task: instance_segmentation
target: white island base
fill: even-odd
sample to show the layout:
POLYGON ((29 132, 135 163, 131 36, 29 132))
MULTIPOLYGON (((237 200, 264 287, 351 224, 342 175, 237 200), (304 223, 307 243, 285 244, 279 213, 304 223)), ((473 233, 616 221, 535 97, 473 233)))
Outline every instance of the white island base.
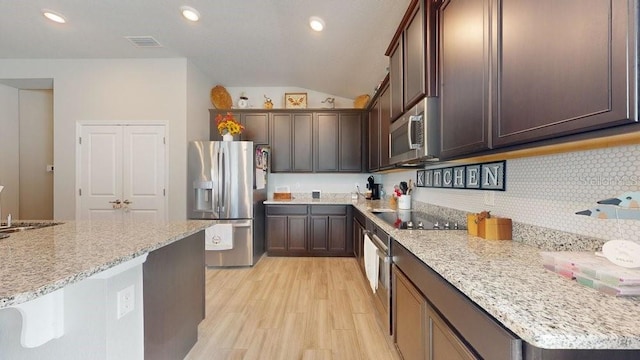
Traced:
POLYGON ((146 254, 84 279, 31 301, 0 310, 0 359, 144 359, 144 330, 142 281, 143 277, 142 264, 146 259, 146 254), (118 292, 133 285, 133 309, 118 319, 118 292))

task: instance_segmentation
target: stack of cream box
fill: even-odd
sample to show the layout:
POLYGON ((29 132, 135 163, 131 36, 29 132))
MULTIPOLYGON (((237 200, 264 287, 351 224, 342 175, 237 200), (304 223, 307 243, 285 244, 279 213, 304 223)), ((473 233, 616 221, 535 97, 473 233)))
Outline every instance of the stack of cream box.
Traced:
POLYGON ((575 279, 580 284, 590 287, 607 294, 617 296, 640 296, 640 269, 634 269, 622 267, 614 264, 604 257, 598 256, 592 252, 541 252, 544 267, 549 270, 571 279, 575 279))

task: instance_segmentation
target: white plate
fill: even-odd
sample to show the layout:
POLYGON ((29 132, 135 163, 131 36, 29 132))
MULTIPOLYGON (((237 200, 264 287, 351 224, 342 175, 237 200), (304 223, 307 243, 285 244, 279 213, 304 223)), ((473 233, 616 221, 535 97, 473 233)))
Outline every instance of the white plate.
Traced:
POLYGON ((613 240, 607 242, 603 245, 602 252, 607 259, 617 265, 627 268, 636 268, 640 267, 640 244, 631 241, 621 240, 613 240))

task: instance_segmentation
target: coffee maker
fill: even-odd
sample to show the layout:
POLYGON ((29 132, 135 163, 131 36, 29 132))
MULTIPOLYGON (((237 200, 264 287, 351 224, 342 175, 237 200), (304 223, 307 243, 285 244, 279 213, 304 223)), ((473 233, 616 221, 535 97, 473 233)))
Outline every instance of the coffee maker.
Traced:
POLYGON ((375 185, 373 176, 370 176, 367 180, 367 189, 371 191, 371 199, 374 200, 379 200, 380 198, 380 190, 382 186, 381 184, 376 184, 375 185))

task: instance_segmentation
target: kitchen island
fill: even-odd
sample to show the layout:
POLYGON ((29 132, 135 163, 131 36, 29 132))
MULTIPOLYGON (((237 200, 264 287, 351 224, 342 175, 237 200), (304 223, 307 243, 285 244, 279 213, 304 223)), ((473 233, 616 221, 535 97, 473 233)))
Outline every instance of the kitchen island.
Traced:
MULTIPOLYGON (((431 269, 498 323, 526 343, 523 353, 532 348, 550 350, 590 350, 596 352, 603 350, 634 350, 634 357, 640 350, 640 297, 616 297, 604 294, 544 269, 540 249, 519 241, 492 241, 468 235, 464 230, 454 231, 397 230, 371 213, 371 209, 388 207, 386 202, 362 200, 352 202, 350 197, 333 197, 325 196, 322 200, 299 198, 288 203, 351 204, 389 234, 425 266, 431 269)), ((267 204, 283 204, 285 201, 272 201, 267 204)))
MULTIPOLYGON (((99 222, 88 222, 69 222, 44 228, 13 233, 9 238, 0 240, 0 331, 4 334, 0 341, 0 354, 23 358, 87 358, 88 353, 93 358, 142 358, 146 317, 143 307, 156 296, 147 293, 147 284, 143 284, 143 268, 160 255, 160 261, 174 261, 165 254, 167 249, 190 259, 194 269, 201 269, 202 276, 201 293, 196 295, 197 308, 203 311, 204 291, 204 242, 200 235, 203 229, 210 225, 211 221, 182 221, 159 223, 99 222), (183 250, 186 245, 192 250, 183 250)), ((180 271, 167 263, 165 267, 168 271, 180 271)), ((144 276, 145 282, 150 272, 145 268, 144 276)))

